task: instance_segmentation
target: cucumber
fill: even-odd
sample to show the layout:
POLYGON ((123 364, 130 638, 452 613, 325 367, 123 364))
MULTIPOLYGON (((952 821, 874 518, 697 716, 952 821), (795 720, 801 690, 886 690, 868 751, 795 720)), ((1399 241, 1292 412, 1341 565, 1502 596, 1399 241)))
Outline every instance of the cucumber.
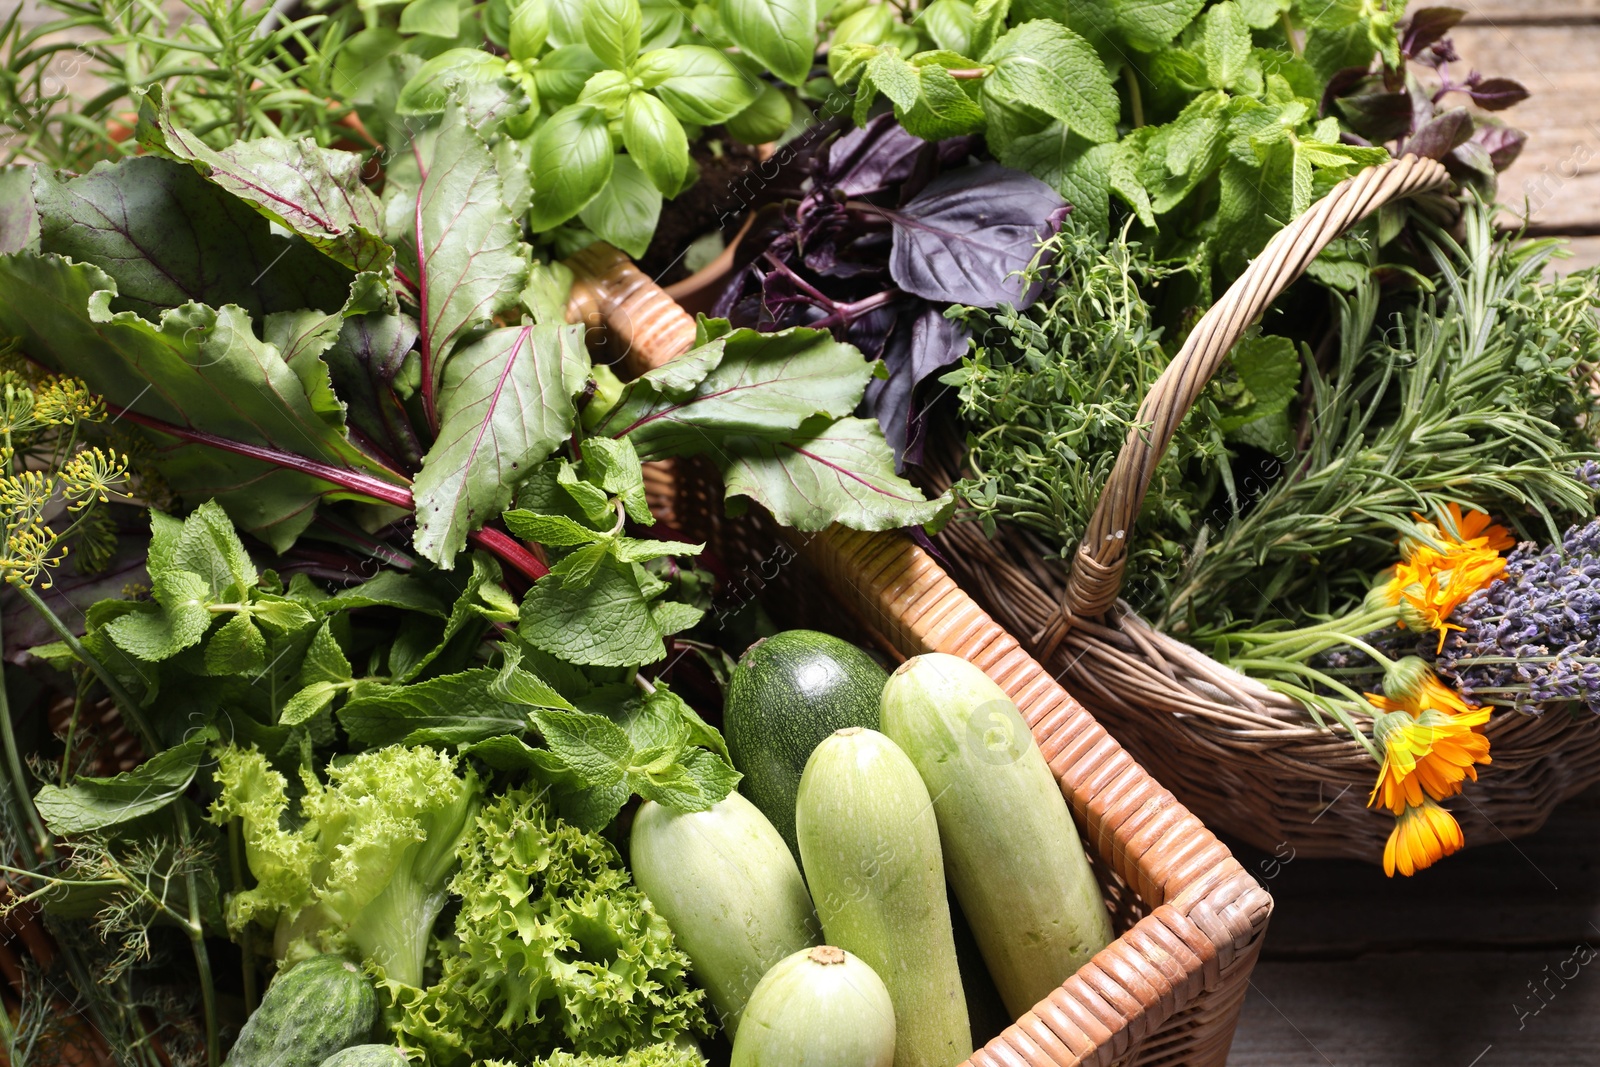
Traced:
POLYGON ((672 928, 678 942, 690 957, 694 976, 707 993, 731 1039, 736 1033, 746 1003, 767 969, 793 953, 820 942, 820 926, 796 862, 779 834, 752 803, 736 792, 706 811, 679 815, 648 800, 640 807, 631 830, 630 859, 635 881, 672 928))
POLYGON ((377 1044, 361 1044, 348 1047, 333 1054, 323 1061, 320 1067, 409 1067, 409 1062, 396 1046, 377 1044))
POLYGON ((226 1060, 227 1067, 318 1067, 335 1052, 368 1041, 375 1022, 377 1005, 375 989, 358 967, 341 956, 330 954, 312 957, 279 974, 269 986, 256 1010, 248 1017, 226 1060))
POLYGON ((817 745, 837 729, 855 726, 877 729, 880 698, 888 673, 861 649, 830 635, 808 630, 789 630, 757 643, 744 653, 729 680, 724 709, 724 733, 733 764, 745 777, 740 789, 775 826, 795 856, 799 856, 794 823, 795 798, 805 763, 817 745))
POLYGON ((914 763, 933 799, 948 879, 1009 1013, 1015 1018, 1029 1010, 1113 939, 1110 919, 1060 788, 1014 703, 986 674, 966 661, 950 655, 930 654, 911 658, 895 671, 883 694, 882 727, 914 763))
POLYGON ((884 734, 861 728, 846 728, 825 739, 812 754, 801 780, 797 806, 797 830, 803 865, 828 942, 860 957, 879 975, 890 993, 896 1024, 895 1067, 952 1067, 972 1054, 969 1023, 955 951, 938 832, 928 792, 911 761, 884 734))
POLYGON ((893 1006, 884 983, 866 962, 834 946, 823 946, 797 952, 773 966, 757 986, 745 1014, 745 1025, 734 1042, 731 1067, 892 1067, 897 1039, 893 1006))

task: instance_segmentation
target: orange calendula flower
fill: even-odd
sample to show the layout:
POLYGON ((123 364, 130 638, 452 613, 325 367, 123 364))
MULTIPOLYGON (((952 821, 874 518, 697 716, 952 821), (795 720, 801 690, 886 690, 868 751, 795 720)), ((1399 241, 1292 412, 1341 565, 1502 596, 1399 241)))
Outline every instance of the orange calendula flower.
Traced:
POLYGON ((1482 707, 1457 716, 1429 708, 1415 716, 1403 711, 1381 716, 1375 731, 1385 751, 1378 780, 1369 798, 1369 807, 1381 804, 1396 815, 1422 805, 1426 799, 1442 800, 1460 793, 1464 779, 1477 779, 1476 764, 1490 764, 1489 740, 1475 729, 1488 722, 1492 709, 1482 707))
POLYGON ((1495 581, 1507 566, 1499 553, 1515 544, 1506 528, 1493 523, 1486 513, 1474 511, 1463 514, 1458 505, 1451 503, 1444 526, 1426 521, 1419 515, 1414 515, 1426 537, 1402 539, 1403 561, 1391 569, 1385 592, 1388 602, 1403 607, 1402 625, 1412 628, 1431 628, 1438 631, 1440 650, 1450 629, 1460 629, 1446 621, 1456 608, 1473 593, 1495 581))
POLYGON ((1383 863, 1386 875, 1393 877, 1396 871, 1407 877, 1460 850, 1464 845, 1464 838, 1459 825, 1450 813, 1430 799, 1417 806, 1408 806, 1398 817, 1386 844, 1383 863))

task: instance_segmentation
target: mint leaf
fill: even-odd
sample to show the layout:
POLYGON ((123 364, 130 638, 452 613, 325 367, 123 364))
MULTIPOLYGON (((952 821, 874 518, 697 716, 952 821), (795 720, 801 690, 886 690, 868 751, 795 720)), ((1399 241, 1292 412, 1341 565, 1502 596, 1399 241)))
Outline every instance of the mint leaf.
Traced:
POLYGON ((299 681, 304 686, 320 683, 343 684, 352 680, 352 668, 342 648, 334 637, 329 622, 324 622, 314 636, 307 650, 299 671, 299 681))
POLYGON ((587 481, 596 485, 606 493, 619 498, 628 517, 639 524, 650 525, 656 522, 646 498, 641 463, 631 438, 620 438, 592 437, 584 442, 583 463, 587 481))
POLYGON ((207 607, 209 588, 200 576, 187 571, 170 570, 152 574, 153 604, 137 604, 135 610, 119 616, 106 624, 103 631, 115 646, 140 659, 152 662, 164 660, 198 643, 209 629, 213 618, 207 607))
POLYGON ((584 786, 593 788, 614 785, 624 779, 634 755, 633 747, 623 729, 603 716, 582 712, 545 710, 533 712, 533 720, 549 749, 584 786))
POLYGON ((396 571, 384 570, 361 584, 342 591, 324 602, 324 610, 332 611, 372 607, 387 607, 445 618, 451 613, 445 603, 417 577, 396 571))
POLYGON ((261 632, 248 614, 240 613, 235 615, 215 633, 207 643, 204 654, 204 673, 213 676, 226 677, 257 672, 266 666, 266 642, 261 632))
POLYGON ((789 440, 777 441, 753 438, 730 439, 720 463, 728 497, 746 496, 765 506, 780 523, 805 531, 821 530, 834 521, 857 530, 882 530, 941 521, 954 505, 947 494, 929 502, 920 490, 894 472, 893 455, 875 421, 847 417, 831 424, 816 419, 789 440))
POLYGON ((750 329, 735 330, 720 341, 721 357, 691 388, 679 388, 679 379, 646 375, 628 385, 620 402, 594 432, 608 436, 629 437, 641 459, 715 451, 721 438, 735 434, 782 435, 815 414, 838 418, 853 412, 873 371, 853 346, 836 342, 827 331, 796 327, 767 335, 750 329))
POLYGON ((456 103, 451 103, 446 109, 417 201, 416 216, 422 231, 415 235, 421 264, 423 299, 422 325, 426 349, 435 362, 435 375, 462 331, 513 305, 526 279, 526 254, 520 241, 520 228, 503 202, 501 181, 490 152, 456 103))
POLYGON ((508 528, 519 537, 551 547, 568 547, 589 544, 602 539, 605 535, 582 525, 567 517, 558 515, 543 515, 527 509, 516 509, 504 513, 503 518, 508 528))
POLYGON ((924 65, 920 67, 919 94, 911 106, 898 114, 902 125, 909 133, 927 140, 937 140, 977 132, 985 123, 982 109, 943 65, 924 65))
POLYGON ((499 672, 488 668, 480 668, 405 685, 373 686, 354 695, 335 713, 353 740, 371 745, 431 743, 457 745, 524 730, 527 724, 527 713, 524 707, 498 699, 493 688, 499 672))
POLYGON ((427 629, 429 642, 399 663, 391 653, 391 671, 395 683, 405 683, 415 678, 447 649, 455 638, 475 622, 482 622, 485 608, 493 596, 492 590, 498 591, 502 575, 498 564, 484 553, 476 552, 472 554, 472 572, 462 585, 452 605, 442 632, 427 629))
MULTIPOLYGON (((1190 24, 1204 6, 1205 0, 1115 0, 1112 5, 1116 29, 1122 38, 1135 49, 1148 52, 1153 52, 1167 45, 1190 24)), ((1081 8, 1092 5, 1074 5, 1081 8)))
POLYGON ((1222 405, 1224 414, 1218 421, 1225 432, 1235 430, 1249 422, 1284 412, 1299 393, 1302 373, 1301 361, 1294 342, 1285 336, 1258 335, 1241 340, 1229 355, 1228 362, 1247 395, 1244 403, 1222 405))
POLYGON ((160 84, 152 85, 141 105, 138 136, 141 143, 194 166, 200 174, 252 206, 265 217, 300 235, 330 258, 355 271, 383 271, 393 259, 392 250, 382 237, 382 223, 378 201, 361 181, 362 154, 320 148, 307 138, 298 141, 269 137, 214 150, 189 131, 172 123, 160 84))
POLYGON ((209 727, 195 732, 183 742, 155 756, 134 769, 111 777, 79 777, 65 788, 44 784, 34 798, 39 813, 53 833, 66 836, 106 829, 159 810, 180 797, 193 780, 207 745, 217 737, 215 729, 209 727))
POLYGON ((577 415, 573 398, 582 387, 588 371, 581 326, 532 325, 494 330, 456 354, 446 366, 439 396, 440 431, 413 486, 418 523, 413 542, 420 554, 448 570, 466 542, 467 534, 501 513, 512 500, 515 484, 570 434, 577 415))
POLYGON ((293 693, 284 706, 278 720, 280 726, 290 727, 302 725, 312 720, 330 706, 341 687, 331 682, 324 681, 310 684, 293 693))
POLYGON ((508 661, 501 669, 490 690, 499 700, 534 708, 561 710, 577 710, 570 702, 535 674, 520 665, 519 657, 508 657, 508 661))
POLYGON ((582 586, 546 581, 535 583, 523 600, 519 633, 529 644, 549 654, 582 665, 629 667, 658 661, 666 655, 662 632, 655 620, 637 574, 638 567, 608 557, 600 561, 588 583, 582 586))
MULTIPOLYGON (((1238 5, 1231 0, 1225 0, 1206 12, 1201 23, 1199 51, 1210 84, 1217 89, 1239 88, 1247 92, 1251 90, 1250 67, 1252 44, 1250 29, 1238 5)), ((1254 91, 1260 92, 1261 73, 1256 69, 1254 73, 1254 91)))
POLYGON ((1090 44, 1072 30, 1053 22, 1037 20, 1018 26, 1000 38, 982 59, 994 67, 983 83, 983 93, 1042 110, 1088 140, 1099 143, 1116 140, 1120 105, 1110 75, 1090 44))
POLYGON ((218 600, 241 601, 258 583, 257 572, 233 526, 222 509, 213 502, 205 502, 184 519, 169 552, 157 565, 158 569, 174 567, 198 574, 207 584, 210 596, 218 600))
POLYGON ((335 310, 344 304, 353 275, 298 236, 278 236, 252 206, 207 181, 188 165, 154 156, 134 156, 115 163, 101 162, 82 175, 61 179, 39 170, 33 186, 40 219, 40 250, 97 266, 117 282, 97 287, 113 292, 110 311, 134 311, 153 322, 165 309, 194 302, 214 306, 237 304, 251 317, 300 308, 335 310))
POLYGON ((551 567, 551 574, 558 578, 563 585, 585 585, 591 580, 599 566, 612 555, 612 547, 610 541, 585 546, 576 550, 551 567))

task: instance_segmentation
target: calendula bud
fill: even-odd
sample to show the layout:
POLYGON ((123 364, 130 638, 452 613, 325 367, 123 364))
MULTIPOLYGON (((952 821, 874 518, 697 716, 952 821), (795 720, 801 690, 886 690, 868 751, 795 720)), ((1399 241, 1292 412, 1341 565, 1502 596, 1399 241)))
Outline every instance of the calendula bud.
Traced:
POLYGON ((1397 703, 1414 705, 1420 702, 1426 690, 1426 682, 1433 677, 1433 671, 1424 660, 1416 656, 1407 656, 1398 660, 1386 670, 1383 682, 1384 695, 1397 703))
POLYGON ((1375 717, 1373 728, 1373 738, 1380 751, 1386 751, 1388 737, 1396 731, 1414 722, 1412 718, 1407 712, 1388 712, 1375 717))
POLYGON ((1363 610, 1370 611, 1395 606, 1399 598, 1399 590, 1392 585, 1395 567, 1390 567, 1379 573, 1375 583, 1368 591, 1363 600, 1363 610))
POLYGON ((1402 558, 1411 561, 1420 550, 1427 549, 1437 551, 1441 537, 1439 528, 1432 522, 1421 522, 1413 533, 1407 534, 1400 539, 1399 546, 1402 558))
POLYGON ((1418 605, 1425 595, 1425 591, 1420 584, 1413 584, 1402 591, 1402 596, 1399 602, 1399 622, 1407 629, 1418 632, 1426 632, 1434 625, 1418 605))

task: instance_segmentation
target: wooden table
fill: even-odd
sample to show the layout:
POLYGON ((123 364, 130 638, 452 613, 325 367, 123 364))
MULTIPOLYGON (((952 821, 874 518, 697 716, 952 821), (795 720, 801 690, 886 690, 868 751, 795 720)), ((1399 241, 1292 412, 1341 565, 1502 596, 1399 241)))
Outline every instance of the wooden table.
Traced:
MULTIPOLYGON (((1600 1061, 1600 798, 1600 788, 1560 808, 1543 831, 1529 838, 1474 847, 1411 879, 1388 880, 1376 867, 1351 862, 1302 859, 1287 862, 1240 845, 1234 851, 1274 894, 1277 907, 1229 1062, 1237 1067, 1503 1067, 1591 1067, 1600 1061)), ((1507 204, 1528 205, 1531 232, 1571 237, 1575 254, 1560 270, 1600 263, 1600 0, 1443 0, 1470 12, 1453 34, 1461 60, 1459 77, 1469 68, 1521 80, 1533 96, 1503 117, 1531 134, 1527 149, 1502 180, 1501 197, 1507 204)))

